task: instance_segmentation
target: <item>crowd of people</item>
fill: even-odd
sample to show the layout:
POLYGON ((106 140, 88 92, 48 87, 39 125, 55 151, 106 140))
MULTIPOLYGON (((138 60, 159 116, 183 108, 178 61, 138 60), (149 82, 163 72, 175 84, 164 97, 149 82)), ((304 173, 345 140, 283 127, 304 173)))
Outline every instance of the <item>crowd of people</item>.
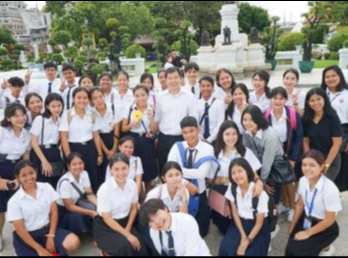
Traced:
POLYGON ((155 91, 154 76, 148 73, 142 75, 138 85, 129 85, 129 75, 121 70, 117 75, 117 89, 112 88, 113 78, 108 72, 101 75, 96 85, 90 76, 82 76, 77 82, 75 67, 68 65, 63 67, 61 79, 57 79, 57 66, 53 63, 44 64, 47 79, 32 85, 29 71, 24 79, 16 77, 3 81, 0 92, 0 103, 5 112, 0 128, 0 250, 4 248, 3 230, 5 219, 13 225, 13 247, 17 256, 67 256, 68 252, 78 250, 80 243, 79 234, 91 233, 103 256, 209 256, 210 252, 204 240, 213 222, 224 237, 219 248, 219 256, 267 256, 271 248, 271 240, 279 231, 277 220, 279 214, 287 212, 289 239, 284 256, 332 256, 334 252, 333 242, 340 236, 336 216, 342 210, 340 192, 348 190, 348 87, 340 67, 330 66, 324 70, 321 87, 312 89, 306 94, 295 86, 299 83, 299 71, 292 69, 285 71, 282 86, 269 88, 270 74, 265 71, 256 71, 252 78, 254 91, 250 93, 246 85, 236 82, 230 70, 220 69, 214 78, 200 75, 199 63, 181 62, 184 68, 170 67, 157 72, 161 90, 155 91), (188 83, 182 87, 183 72, 188 83))

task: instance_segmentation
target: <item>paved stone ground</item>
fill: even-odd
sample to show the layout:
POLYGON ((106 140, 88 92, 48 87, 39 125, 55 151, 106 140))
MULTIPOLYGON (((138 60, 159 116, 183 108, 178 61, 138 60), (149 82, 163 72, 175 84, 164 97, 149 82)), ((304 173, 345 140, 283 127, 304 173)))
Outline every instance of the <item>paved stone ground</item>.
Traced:
MULTIPOLYGON (((335 256, 348 256, 348 219, 347 221, 348 213, 348 193, 342 194, 342 199, 343 211, 339 213, 338 220, 340 227, 340 236, 333 245, 336 249, 335 256)), ((285 217, 281 217, 279 223, 280 221, 280 230, 276 238, 272 240, 272 245, 273 251, 268 255, 273 256, 284 256, 284 252, 286 245, 287 241, 287 237, 286 233, 289 227, 289 223, 286 222, 285 217)), ((71 254, 71 256, 96 256, 100 254, 99 249, 95 248, 93 244, 93 239, 91 235, 84 235, 80 237, 82 243, 80 249, 75 253, 71 254)), ((211 251, 212 255, 216 256, 218 252, 219 245, 222 237, 219 233, 214 224, 211 228, 209 235, 205 239, 211 251)), ((14 256, 14 252, 12 246, 12 225, 6 224, 4 232, 5 244, 5 248, 0 254, 0 256, 14 256)))

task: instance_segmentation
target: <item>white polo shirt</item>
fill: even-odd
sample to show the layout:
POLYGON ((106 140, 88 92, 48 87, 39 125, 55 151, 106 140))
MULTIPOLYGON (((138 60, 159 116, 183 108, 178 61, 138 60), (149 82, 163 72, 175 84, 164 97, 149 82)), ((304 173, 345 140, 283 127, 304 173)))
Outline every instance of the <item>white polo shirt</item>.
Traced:
POLYGON ((290 106, 294 108, 294 106, 292 98, 293 95, 298 94, 298 108, 300 109, 304 109, 305 107, 305 105, 306 93, 299 89, 294 88, 293 92, 290 97, 289 95, 286 104, 288 106, 290 106), (297 92, 301 91, 300 92, 300 93, 297 92))
POLYGON ((122 98, 120 95, 119 91, 116 91, 115 95, 114 104, 116 104, 120 109, 121 114, 123 114, 126 108, 133 104, 135 100, 134 97, 133 93, 131 89, 128 89, 126 95, 122 98))
POLYGON ((61 81, 60 79, 56 79, 51 82, 47 79, 44 79, 35 84, 27 86, 24 86, 23 90, 22 91, 23 96, 25 96, 29 93, 35 93, 39 94, 42 98, 44 103, 46 98, 49 93, 48 94, 49 87, 49 83, 51 83, 51 89, 52 89, 51 93, 56 93, 60 94, 60 92, 59 90, 61 85, 61 81))
POLYGON ((282 143, 284 143, 288 141, 288 136, 287 121, 288 121, 286 108, 284 106, 283 111, 283 113, 280 119, 278 120, 275 118, 274 113, 272 110, 271 115, 272 127, 276 130, 278 137, 282 143))
POLYGON ((0 126, 0 154, 7 154, 7 159, 10 160, 19 160, 26 152, 31 150, 31 144, 30 146, 31 137, 30 132, 26 129, 23 128, 19 137, 17 137, 14 133, 12 128, 5 128, 0 126))
POLYGON ((250 93, 249 103, 253 105, 255 105, 259 107, 263 113, 269 108, 271 107, 271 100, 266 97, 266 93, 263 94, 260 99, 257 99, 257 97, 256 92, 251 92, 253 93, 250 93))
POLYGON ((218 87, 217 87, 213 94, 213 97, 220 100, 224 103, 225 107, 225 110, 227 110, 227 109, 229 105, 230 104, 225 104, 225 99, 227 96, 232 97, 232 93, 231 92, 227 93, 222 89, 224 88, 218 87))
POLYGON ((64 104, 64 110, 67 110, 72 109, 73 105, 73 94, 74 90, 78 88, 77 83, 74 83, 76 84, 70 86, 70 85, 62 92, 61 93, 61 97, 63 98, 64 104), (69 108, 68 105, 68 98, 69 100, 69 108))
MULTIPOLYGON (((144 173, 142 163, 140 158, 138 157, 131 156, 130 161, 130 166, 129 171, 128 178, 132 180, 135 180, 138 175, 142 175, 144 173)), ((107 181, 112 177, 110 168, 108 165, 106 173, 106 181, 107 181)))
POLYGON ((113 88, 111 88, 111 91, 109 95, 105 95, 107 94, 103 93, 105 103, 111 104, 115 102, 115 100, 116 96, 115 98, 117 91, 113 88))
POLYGON ((330 100, 332 106, 336 111, 338 116, 339 116, 341 123, 342 124, 348 124, 348 90, 344 90, 335 94, 331 93, 328 88, 327 91, 327 93, 330 100))
POLYGON ((113 111, 111 103, 106 103, 106 112, 103 117, 100 114, 96 109, 97 108, 93 107, 92 112, 94 112, 97 116, 97 123, 100 124, 100 133, 106 134, 114 131, 114 126, 122 121, 122 115, 120 112, 120 108, 116 105, 114 103, 114 111, 113 111))
MULTIPOLYGON (((139 123, 138 126, 131 128, 130 132, 138 134, 144 134, 150 132, 151 132, 151 124, 148 115, 151 110, 152 110, 150 106, 148 105, 147 109, 142 113, 142 118, 139 123)), ((135 111, 138 111, 137 105, 135 104, 130 107, 126 109, 125 110, 123 114, 123 119, 124 119, 128 120, 129 117, 129 124, 130 122, 131 124, 134 120, 135 121, 134 115, 133 115, 135 111)))
POLYGON ((41 142, 43 146, 44 145, 53 144, 58 144, 58 143, 60 139, 59 130, 60 122, 60 118, 57 119, 56 123, 53 122, 52 118, 47 119, 42 117, 43 116, 40 116, 36 117, 32 125, 30 132, 33 135, 38 137, 38 144, 41 145, 41 142), (44 126, 43 131, 42 130, 42 123, 43 119, 44 119, 44 126), (42 141, 42 131, 43 132, 44 136, 42 141))

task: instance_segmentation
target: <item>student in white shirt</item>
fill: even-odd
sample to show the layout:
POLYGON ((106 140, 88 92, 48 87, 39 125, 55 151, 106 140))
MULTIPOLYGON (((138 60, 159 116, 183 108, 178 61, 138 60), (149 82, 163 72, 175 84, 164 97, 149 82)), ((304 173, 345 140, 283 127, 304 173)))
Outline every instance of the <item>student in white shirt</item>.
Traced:
POLYGON ((62 162, 61 153, 59 148, 60 146, 60 138, 59 129, 61 117, 63 110, 63 105, 64 105, 62 97, 56 93, 52 93, 47 95, 45 102, 45 112, 40 116, 35 119, 30 131, 31 135, 31 143, 32 149, 30 157, 31 160, 38 169, 38 174, 37 176, 38 182, 48 183, 55 189, 61 174, 53 174, 51 163, 62 162))
POLYGON ((170 69, 168 68, 172 68, 175 66, 171 63, 173 62, 173 58, 170 53, 166 58, 166 62, 164 68, 166 70, 170 69))
POLYGON ((0 250, 3 250, 4 244, 2 234, 3 228, 5 221, 5 214, 7 210, 7 203, 18 187, 18 183, 15 179, 14 174, 14 168, 16 163, 23 158, 24 159, 29 159, 30 149, 30 134, 28 128, 25 108, 21 104, 11 103, 5 110, 4 119, 0 125, 0 164, 1 178, 8 181, 7 189, 0 192, 0 250))
POLYGON ((15 172, 17 180, 21 183, 21 187, 9 201, 8 206, 7 221, 13 224, 14 228, 13 237, 13 244, 16 256, 67 256, 69 252, 77 250, 80 244, 78 237, 67 230, 57 228, 58 216, 58 212, 56 200, 60 197, 48 183, 36 183, 36 170, 33 164, 28 160, 23 160, 16 165, 15 172))
POLYGON ((85 76, 81 76, 78 83, 79 87, 85 88, 88 91, 92 89, 95 85, 95 84, 92 77, 88 75, 83 75, 85 76))
POLYGON ((303 155, 302 166, 304 177, 301 178, 298 191, 299 197, 296 208, 295 215, 288 232, 290 237, 286 249, 285 256, 334 256, 334 250, 332 243, 339 237, 339 227, 336 221, 336 216, 342 209, 341 201, 339 191, 333 182, 325 176, 325 160, 323 156, 319 151, 312 150, 303 155))
POLYGON ((198 118, 200 129, 201 127, 200 134, 200 139, 204 140, 214 146, 217 137, 218 131, 221 125, 224 121, 225 116, 223 111, 224 109, 224 104, 221 100, 217 99, 212 96, 214 88, 214 79, 209 76, 205 76, 199 81, 199 85, 202 98, 198 100, 198 111, 199 115, 198 118))
MULTIPOLYGON (((148 73, 143 73, 140 79, 140 84, 147 87, 149 91, 148 98, 148 105, 154 109, 155 109, 157 102, 157 97, 155 92, 154 91, 154 78, 152 74, 148 73)), ((133 92, 134 94, 134 91, 133 92)))
POLYGON ((14 103, 23 104, 21 105, 25 106, 25 102, 23 97, 21 96, 21 92, 24 86, 24 80, 18 77, 13 77, 8 80, 8 83, 3 86, 0 91, 1 100, 0 104, 3 109, 5 109, 9 104, 14 103), (3 96, 7 87, 9 88, 11 92, 10 95, 7 95, 3 96))
POLYGON ((226 199, 231 202, 231 206, 233 217, 233 221, 228 230, 220 245, 219 256, 267 256, 270 243, 270 230, 268 221, 266 219, 269 213, 268 206, 269 197, 266 192, 263 191, 259 197, 253 197, 254 179, 254 172, 248 161, 242 158, 236 158, 231 164, 229 168, 229 176, 230 184, 225 195, 226 199), (254 198, 258 198, 256 207, 253 208, 254 198))
POLYGON ((25 101, 26 107, 28 111, 27 114, 28 119, 28 123, 31 127, 33 123, 33 122, 37 116, 38 116, 42 113, 43 109, 43 101, 41 96, 36 93, 32 92, 34 93, 28 93, 25 97, 25 101))
POLYGON ((80 193, 74 187, 78 188, 82 194, 84 194, 88 201, 96 206, 97 204, 97 200, 92 190, 88 174, 84 169, 84 161, 82 156, 78 153, 71 153, 67 159, 68 172, 62 176, 57 185, 57 192, 60 197, 57 201, 59 212, 59 227, 70 231, 76 234, 87 232, 92 232, 92 225, 93 219, 99 214, 94 210, 89 210, 78 206, 77 203, 78 199, 81 198, 80 193))
POLYGON ((208 233, 210 224, 210 211, 208 204, 206 190, 206 178, 211 170, 213 169, 211 160, 196 165, 199 167, 195 167, 197 162, 204 158, 210 158, 214 159, 214 152, 213 147, 209 144, 199 140, 199 129, 197 120, 193 117, 185 117, 180 124, 185 141, 178 144, 182 144, 183 150, 180 150, 180 145, 177 144, 173 146, 168 156, 168 161, 173 161, 181 164, 183 172, 183 177, 192 183, 197 185, 199 189, 199 193, 195 195, 195 196, 199 203, 196 213, 192 214, 190 211, 190 214, 194 216, 199 225, 201 237, 205 237, 208 233))
POLYGON ((74 66, 70 65, 67 65, 62 68, 63 77, 61 80, 61 85, 59 90, 64 101, 64 110, 68 110, 72 109, 73 105, 73 94, 74 90, 78 87, 78 85, 75 78, 76 76, 76 70, 74 66))
POLYGON ((164 69, 160 69, 157 74, 157 77, 160 83, 161 89, 163 91, 167 90, 168 88, 166 79, 166 75, 165 74, 166 70, 164 69))
POLYGON ((128 177, 130 163, 128 158, 124 153, 119 153, 110 159, 110 168, 112 175, 101 187, 97 194, 98 203, 97 208, 99 216, 95 218, 93 232, 94 238, 99 248, 105 253, 110 256, 145 256, 147 255, 145 246, 142 241, 138 232, 133 225, 138 212, 138 197, 136 183, 128 177))
POLYGON ((99 78, 99 85, 101 90, 102 90, 104 97, 106 103, 114 104, 115 101, 116 91, 112 86, 113 80, 112 76, 108 73, 103 73, 99 78))
MULTIPOLYGON (((253 168, 256 185, 253 194, 255 196, 259 196, 263 189, 263 182, 259 178, 257 172, 262 166, 258 159, 251 150, 244 146, 242 140, 242 135, 240 135, 237 125, 231 121, 225 121, 221 126, 218 134, 215 151, 215 155, 220 165, 220 169, 215 179, 215 170, 211 170, 207 178, 207 183, 210 184, 214 183, 213 189, 223 195, 225 194, 229 183, 229 167, 232 161, 238 158, 245 158, 253 168)), ((213 222, 218 228, 223 235, 225 235, 230 224, 230 219, 223 216, 212 208, 211 218, 213 222)))
POLYGON ((134 103, 134 97, 133 93, 131 89, 129 89, 129 77, 128 73, 124 71, 120 71, 117 75, 117 81, 118 91, 116 91, 114 102, 120 109, 121 113, 123 114, 126 109, 132 104, 134 103))
POLYGON ((167 208, 161 199, 152 199, 145 203, 141 208, 139 214, 139 218, 142 225, 150 227, 150 236, 158 253, 162 256, 176 256, 180 257, 185 256, 195 257, 204 256, 211 256, 210 252, 205 242, 199 234, 199 229, 197 223, 192 216, 184 213, 169 213, 167 208))
POLYGON ((70 155, 70 153, 75 152, 82 154, 86 163, 85 164, 85 169, 88 173, 91 181, 93 191, 96 193, 99 187, 98 172, 98 167, 102 164, 104 155, 103 155, 101 146, 99 133, 100 129, 100 124, 98 123, 96 114, 85 109, 89 104, 89 98, 88 91, 83 88, 76 88, 73 93, 73 108, 70 110, 63 113, 59 129, 63 152, 66 157, 70 155))
MULTIPOLYGON (((193 62, 190 62, 186 64, 184 68, 185 75, 188 80, 188 84, 185 85, 184 88, 186 90, 193 93, 198 101, 200 99, 202 95, 200 89, 200 82, 198 81, 199 73, 200 69, 197 63, 193 62)), ((213 86, 214 88, 214 83, 213 86)))
POLYGON ((244 130, 242 123, 242 114, 245 108, 249 106, 249 91, 246 85, 241 83, 239 83, 234 87, 232 95, 232 101, 229 105, 226 111, 226 120, 230 120, 236 123, 238 127, 240 133, 243 134, 244 130))
POLYGON ((100 125, 100 129, 101 147, 104 154, 103 162, 99 168, 99 172, 98 176, 99 180, 99 185, 105 182, 105 174, 109 163, 109 159, 116 153, 118 147, 120 134, 121 123, 122 119, 122 115, 119 109, 115 104, 106 102, 102 90, 99 88, 92 88, 89 92, 89 99, 93 106, 92 112, 94 112, 97 116, 97 120, 100 125))
POLYGON ((160 170, 162 169, 168 158, 168 154, 170 150, 175 143, 183 140, 181 133, 180 123, 183 118, 187 116, 192 116, 198 119, 197 101, 194 95, 190 92, 188 92, 181 87, 180 82, 181 80, 179 68, 171 68, 166 71, 166 76, 169 89, 159 94, 157 106, 156 105, 155 119, 158 124, 159 130, 157 156, 160 170))
POLYGON ((289 69, 284 72, 283 77, 283 83, 284 87, 286 90, 289 97, 286 103, 286 105, 293 107, 300 115, 301 116, 303 115, 305 106, 305 101, 306 95, 301 89, 297 89, 296 86, 298 84, 299 80, 299 72, 295 69, 289 69))
POLYGON ((216 80, 218 87, 215 91, 213 95, 213 97, 220 100, 224 102, 225 106, 225 111, 230 103, 231 103, 232 99, 232 95, 233 89, 236 84, 235 80, 232 74, 229 70, 225 69, 220 69, 219 71, 218 69, 216 76, 216 80))
MULTIPOLYGON (((127 156, 129 160, 130 165, 129 169, 128 178, 132 180, 136 183, 138 196, 143 193, 142 192, 143 188, 142 187, 142 180, 144 172, 142 163, 140 158, 138 157, 133 156, 136 142, 135 142, 134 138, 133 138, 129 136, 122 137, 119 143, 119 151, 127 156)), ((106 175, 105 177, 107 182, 112 176, 112 173, 110 167, 110 166, 107 167, 106 175)))
POLYGON ((252 83, 255 91, 250 94, 250 98, 249 100, 250 104, 255 105, 256 105, 260 108, 262 112, 264 112, 271 106, 270 97, 270 91, 271 91, 268 85, 270 80, 270 75, 267 71, 261 70, 255 72, 252 78, 252 83))

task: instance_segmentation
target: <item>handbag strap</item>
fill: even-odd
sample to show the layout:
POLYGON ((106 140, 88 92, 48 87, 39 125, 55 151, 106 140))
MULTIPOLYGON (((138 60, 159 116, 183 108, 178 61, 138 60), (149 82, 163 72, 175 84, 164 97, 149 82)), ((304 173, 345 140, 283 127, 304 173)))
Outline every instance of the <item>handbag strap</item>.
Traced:
POLYGON ((65 179, 61 180, 61 181, 59 185, 59 189, 60 187, 62 183, 62 182, 66 181, 70 182, 70 183, 75 190, 76 190, 82 199, 84 197, 84 195, 78 187, 72 182, 71 183, 68 179, 65 179))
POLYGON ((44 118, 42 115, 42 122, 41 137, 41 146, 43 146, 44 134, 44 118))

